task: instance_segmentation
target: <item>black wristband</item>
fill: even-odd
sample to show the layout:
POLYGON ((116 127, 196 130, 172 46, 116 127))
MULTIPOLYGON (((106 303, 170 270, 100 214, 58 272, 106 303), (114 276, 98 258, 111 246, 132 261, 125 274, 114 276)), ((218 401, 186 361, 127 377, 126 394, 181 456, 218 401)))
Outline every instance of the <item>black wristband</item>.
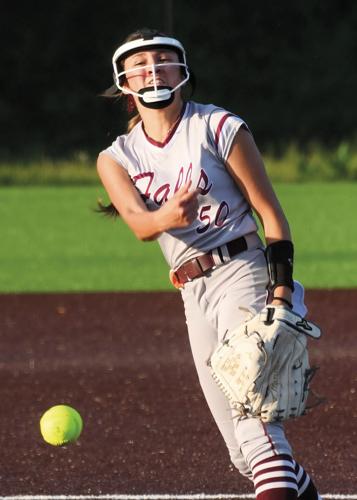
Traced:
POLYGON ((282 297, 273 296, 273 300, 278 300, 284 303, 291 309, 293 309, 293 304, 289 301, 286 299, 282 297))
POLYGON ((269 277, 268 290, 272 292, 279 286, 288 286, 292 291, 294 290, 293 273, 293 269, 294 247, 292 242, 288 240, 280 240, 270 244, 266 247, 265 254, 268 270, 269 277))

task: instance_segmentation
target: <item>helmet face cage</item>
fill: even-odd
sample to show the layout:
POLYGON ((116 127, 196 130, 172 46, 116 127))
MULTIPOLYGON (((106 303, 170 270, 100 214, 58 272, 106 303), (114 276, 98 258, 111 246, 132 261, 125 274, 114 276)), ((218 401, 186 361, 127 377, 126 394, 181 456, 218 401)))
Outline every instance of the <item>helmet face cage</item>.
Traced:
POLYGON ((173 99, 174 93, 177 89, 186 84, 190 77, 189 71, 187 66, 185 52, 183 47, 179 41, 173 38, 156 36, 150 39, 141 39, 132 41, 124 44, 117 49, 112 59, 114 71, 114 78, 116 86, 125 94, 131 94, 139 97, 142 104, 150 107, 150 103, 155 103, 168 101, 167 106, 173 99), (119 71, 118 66, 123 59, 142 50, 158 49, 156 48, 162 48, 171 50, 179 54, 179 62, 167 62, 140 66, 140 70, 151 70, 153 77, 153 86, 141 89, 137 92, 122 86, 126 76, 139 71, 137 67, 126 71, 119 71), (157 85, 157 79, 156 68, 164 67, 175 66, 183 69, 183 80, 174 88, 167 86, 157 85))

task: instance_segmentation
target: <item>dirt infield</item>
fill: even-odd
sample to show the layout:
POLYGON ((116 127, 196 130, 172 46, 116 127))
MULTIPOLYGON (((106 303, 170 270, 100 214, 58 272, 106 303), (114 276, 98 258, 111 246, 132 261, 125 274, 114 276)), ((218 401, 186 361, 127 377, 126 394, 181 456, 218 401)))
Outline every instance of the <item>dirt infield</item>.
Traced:
MULTIPOLYGON (((202 397, 191 358, 180 295, 174 293, 0 295, 0 372, 1 378, 0 495, 21 494, 200 493, 223 493, 252 492, 252 485, 230 465, 225 447, 202 397), (49 406, 66 402, 78 409, 83 416, 85 427, 80 441, 71 446, 56 448, 45 444, 40 437, 38 423, 41 415, 49 406)), ((314 384, 315 390, 327 397, 327 402, 308 416, 287 424, 287 431, 297 458, 313 476, 321 492, 338 493, 357 493, 357 408, 356 401, 357 379, 356 367, 357 351, 357 291, 336 291, 307 291, 307 301, 311 315, 323 328, 324 336, 318 343, 311 343, 311 361, 321 367, 314 384)))

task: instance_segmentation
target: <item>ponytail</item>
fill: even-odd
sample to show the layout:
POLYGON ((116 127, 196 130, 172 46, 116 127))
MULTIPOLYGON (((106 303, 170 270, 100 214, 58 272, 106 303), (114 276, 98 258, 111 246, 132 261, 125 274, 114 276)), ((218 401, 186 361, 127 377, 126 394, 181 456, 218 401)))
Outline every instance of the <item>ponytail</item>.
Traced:
POLYGON ((113 203, 107 204, 109 205, 104 205, 101 200, 102 199, 98 199, 97 202, 97 208, 93 210, 98 213, 100 213, 110 218, 115 218, 120 216, 120 214, 116 208, 113 203))

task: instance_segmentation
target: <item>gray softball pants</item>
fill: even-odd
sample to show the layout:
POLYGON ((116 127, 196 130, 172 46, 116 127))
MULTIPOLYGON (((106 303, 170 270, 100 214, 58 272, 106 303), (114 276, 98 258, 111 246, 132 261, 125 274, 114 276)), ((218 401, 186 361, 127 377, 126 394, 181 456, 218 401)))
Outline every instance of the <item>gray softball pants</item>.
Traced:
POLYGON ((268 280, 266 262, 261 243, 240 254, 228 262, 215 268, 208 275, 189 282, 181 290, 184 306, 191 348, 201 387, 210 410, 227 446, 231 460, 243 475, 252 478, 252 467, 263 459, 279 454, 287 454, 291 456, 291 448, 286 439, 282 424, 263 424, 259 419, 249 418, 242 420, 233 417, 233 413, 228 401, 211 376, 207 362, 216 346, 227 330, 233 328, 243 322, 250 312, 254 314, 264 307, 266 298, 266 287, 268 280))

